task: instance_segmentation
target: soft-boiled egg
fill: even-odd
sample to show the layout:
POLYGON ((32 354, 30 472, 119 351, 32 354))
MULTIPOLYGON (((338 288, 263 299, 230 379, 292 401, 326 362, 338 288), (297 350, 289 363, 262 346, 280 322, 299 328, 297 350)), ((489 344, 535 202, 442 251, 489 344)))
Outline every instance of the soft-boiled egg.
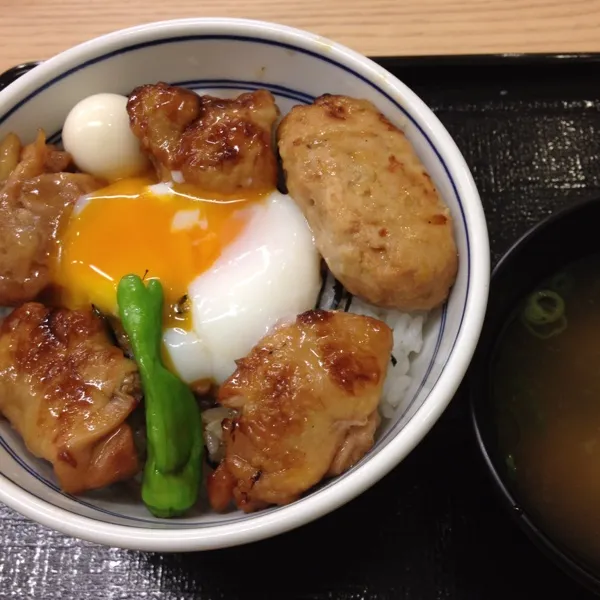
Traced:
POLYGON ((222 253, 212 266, 191 282, 188 293, 192 314, 192 327, 187 331, 179 327, 166 328, 164 342, 173 363, 184 381, 212 380, 221 384, 235 369, 235 360, 246 355, 259 340, 275 325, 315 306, 320 286, 320 261, 314 245, 312 235, 301 212, 289 196, 273 193, 263 202, 246 211, 247 224, 239 235, 222 253))
POLYGON ((247 354, 265 333, 278 322, 314 307, 320 286, 320 260, 309 228, 302 214, 290 197, 276 192, 260 197, 232 200, 203 197, 199 191, 184 184, 154 184, 148 178, 128 178, 81 199, 60 235, 60 243, 53 276, 61 304, 73 308, 93 304, 106 313, 117 315, 116 287, 121 277, 129 273, 161 280, 165 294, 164 344, 169 362, 185 381, 209 380, 220 383, 235 370, 235 360, 247 354))
POLYGON ((128 98, 118 94, 102 93, 90 96, 82 100, 71 109, 64 123, 62 134, 64 148, 72 155, 74 162, 81 171, 112 181, 140 174, 148 167, 148 162, 140 147, 139 141, 131 131, 126 107, 128 98))

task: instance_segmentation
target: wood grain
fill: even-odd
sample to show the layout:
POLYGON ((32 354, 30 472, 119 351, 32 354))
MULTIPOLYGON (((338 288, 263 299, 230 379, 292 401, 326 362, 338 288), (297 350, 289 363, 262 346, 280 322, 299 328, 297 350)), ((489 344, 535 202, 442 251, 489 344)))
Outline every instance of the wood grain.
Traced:
POLYGON ((600 51, 600 0, 413 0, 253 0, 246 2, 235 0, 174 0, 168 1, 134 0, 0 0, 0 72, 17 63, 49 57, 75 44, 120 28, 158 20, 187 17, 224 16, 263 19, 307 29, 340 42, 368 55, 416 55, 515 52, 583 52, 600 51))

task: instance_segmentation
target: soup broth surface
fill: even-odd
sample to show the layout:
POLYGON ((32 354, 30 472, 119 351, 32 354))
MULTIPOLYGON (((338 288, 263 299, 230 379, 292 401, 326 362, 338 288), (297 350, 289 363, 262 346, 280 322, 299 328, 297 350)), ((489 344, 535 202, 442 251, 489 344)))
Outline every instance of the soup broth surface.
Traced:
POLYGON ((498 343, 493 368, 492 386, 499 447, 516 496, 531 518, 558 543, 569 547, 589 562, 600 567, 600 255, 594 255, 574 263, 541 284, 519 306, 510 319, 498 343), (552 323, 543 322, 548 317, 552 323))

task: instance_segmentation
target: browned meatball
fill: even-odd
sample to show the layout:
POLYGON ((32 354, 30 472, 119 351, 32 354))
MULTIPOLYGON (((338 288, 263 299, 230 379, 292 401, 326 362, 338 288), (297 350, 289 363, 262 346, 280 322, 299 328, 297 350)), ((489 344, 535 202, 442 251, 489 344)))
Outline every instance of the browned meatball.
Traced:
POLYGON ((457 275, 458 259, 452 220, 433 183, 404 134, 384 117, 371 102, 340 96, 324 95, 309 106, 296 106, 283 120, 278 131, 278 144, 290 194, 300 207, 313 231, 317 247, 332 272, 348 291, 376 305, 404 310, 431 309, 446 299, 457 275))

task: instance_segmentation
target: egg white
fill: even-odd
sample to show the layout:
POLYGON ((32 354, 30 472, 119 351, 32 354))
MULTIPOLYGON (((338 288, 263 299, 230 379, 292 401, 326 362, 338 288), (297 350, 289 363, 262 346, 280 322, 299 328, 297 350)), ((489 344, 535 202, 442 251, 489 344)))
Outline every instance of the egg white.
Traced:
POLYGON ((181 378, 188 383, 209 378, 219 385, 235 371, 235 360, 246 355, 259 340, 275 325, 315 306, 320 287, 320 257, 315 247, 312 234, 301 212, 289 196, 274 191, 265 202, 247 209, 253 213, 244 231, 224 252, 208 271, 196 278, 189 287, 188 294, 191 304, 193 329, 189 331, 177 328, 168 328, 164 333, 164 343, 171 360, 181 378))

